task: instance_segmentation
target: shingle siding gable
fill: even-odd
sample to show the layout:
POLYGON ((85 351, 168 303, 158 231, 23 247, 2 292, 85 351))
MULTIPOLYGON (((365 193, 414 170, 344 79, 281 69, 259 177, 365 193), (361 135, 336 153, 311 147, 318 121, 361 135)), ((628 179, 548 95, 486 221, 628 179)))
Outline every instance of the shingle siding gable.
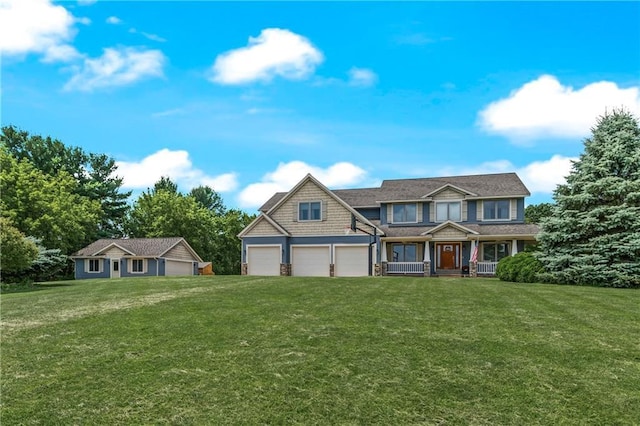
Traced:
POLYGON ((351 213, 341 204, 310 180, 308 181, 293 194, 273 212, 270 212, 270 217, 273 219, 293 235, 336 235, 344 232, 345 227, 349 226, 351 222, 351 213), (316 201, 321 201, 323 205, 323 214, 325 215, 321 221, 298 221, 297 216, 298 206, 300 202, 313 202, 316 201))

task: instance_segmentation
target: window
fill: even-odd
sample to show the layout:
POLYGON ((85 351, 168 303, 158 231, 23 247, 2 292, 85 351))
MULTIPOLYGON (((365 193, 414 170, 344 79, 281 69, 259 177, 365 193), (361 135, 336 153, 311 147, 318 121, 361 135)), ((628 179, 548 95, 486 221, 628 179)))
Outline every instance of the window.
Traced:
POLYGON ((113 270, 114 272, 118 272, 119 270, 119 261, 114 261, 113 264, 113 270))
POLYGON ((90 259, 88 260, 89 264, 89 268, 88 271, 91 272, 95 273, 100 272, 100 259, 90 259))
POLYGON ((392 244, 393 252, 393 262, 417 262, 417 249, 416 244, 392 244))
POLYGON ((455 221, 461 221, 461 202, 440 202, 436 203, 436 221, 441 222, 448 220, 455 221))
POLYGON ((505 257, 509 256, 510 243, 503 242, 505 243, 483 243, 483 255, 482 260, 486 262, 497 262, 501 259, 505 257))
POLYGON ((135 273, 143 273, 144 271, 144 260, 142 259, 132 259, 132 272, 135 273))
POLYGON ((315 202, 303 202, 299 203, 299 213, 298 217, 299 221, 318 221, 322 219, 321 214, 321 201, 315 202))
POLYGON ((393 204, 393 223, 398 223, 417 222, 417 204, 393 204))
POLYGON ((510 219, 510 200, 488 200, 483 202, 484 220, 491 220, 510 219))

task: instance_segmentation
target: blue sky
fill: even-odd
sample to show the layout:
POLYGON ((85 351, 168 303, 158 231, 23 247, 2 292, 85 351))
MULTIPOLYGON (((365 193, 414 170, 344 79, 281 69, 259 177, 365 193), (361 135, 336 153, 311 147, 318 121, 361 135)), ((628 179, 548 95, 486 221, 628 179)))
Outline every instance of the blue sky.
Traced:
POLYGON ((210 185, 221 194, 227 205, 253 212, 276 191, 287 191, 309 172, 332 189, 373 186, 386 179, 516 171, 532 192, 529 203, 551 201, 552 190, 563 181, 596 119, 604 110, 623 106, 640 116, 640 2, 394 2, 165 2, 0 0, 1 100, 1 125, 14 125, 33 134, 48 135, 91 152, 104 152, 115 158, 127 189, 140 193, 162 176, 170 176, 184 192, 198 185, 210 185))

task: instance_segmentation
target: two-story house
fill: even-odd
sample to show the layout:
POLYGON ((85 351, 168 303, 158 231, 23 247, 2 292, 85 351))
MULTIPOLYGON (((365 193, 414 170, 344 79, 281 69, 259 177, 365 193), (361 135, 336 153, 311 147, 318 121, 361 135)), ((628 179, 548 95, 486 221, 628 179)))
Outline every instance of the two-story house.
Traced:
POLYGON ((258 217, 238 235, 242 240, 242 273, 250 275, 353 276, 406 274, 430 276, 437 275, 493 275, 499 259, 523 250, 526 244, 535 242, 538 226, 524 223, 525 198, 531 194, 515 173, 492 174, 412 179, 384 180, 379 188, 330 190, 309 174, 287 193, 277 193, 262 206, 258 217))

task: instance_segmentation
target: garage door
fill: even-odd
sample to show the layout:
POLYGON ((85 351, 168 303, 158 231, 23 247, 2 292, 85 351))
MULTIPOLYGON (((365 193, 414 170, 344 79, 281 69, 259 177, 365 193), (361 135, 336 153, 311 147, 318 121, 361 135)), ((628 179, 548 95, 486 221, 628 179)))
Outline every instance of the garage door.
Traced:
POLYGON ((247 253, 248 275, 257 275, 280 276, 280 266, 281 258, 280 254, 281 250, 280 246, 270 246, 266 247, 247 247, 247 253))
POLYGON ((193 262, 183 262, 167 260, 165 266, 165 276, 176 276, 193 275, 193 262))
POLYGON ((369 272, 368 264, 369 260, 368 257, 367 246, 335 246, 335 276, 347 277, 364 276, 368 276, 369 272))
POLYGON ((330 250, 328 246, 314 247, 294 247, 292 249, 292 275, 297 276, 330 276, 330 250))

